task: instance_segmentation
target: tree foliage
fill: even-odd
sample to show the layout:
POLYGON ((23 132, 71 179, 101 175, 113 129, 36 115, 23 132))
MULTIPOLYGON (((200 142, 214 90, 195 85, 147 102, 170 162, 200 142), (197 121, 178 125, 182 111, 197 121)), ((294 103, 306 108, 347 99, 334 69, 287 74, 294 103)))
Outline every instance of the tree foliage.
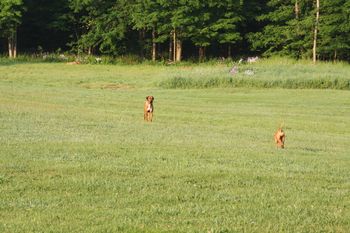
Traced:
POLYGON ((349 59, 350 45, 350 2, 346 0, 323 0, 323 7, 321 12, 320 27, 320 56, 324 59, 349 59))
POLYGON ((0 37, 6 38, 18 27, 20 47, 29 52, 38 50, 53 51, 59 49, 68 50, 78 53, 90 53, 112 55, 134 54, 151 58, 160 57, 164 58, 180 48, 187 58, 195 54, 204 59, 206 55, 215 56, 231 56, 231 49, 234 55, 239 55, 261 54, 265 56, 276 54, 291 56, 297 58, 311 58, 314 38, 316 28, 318 41, 317 52, 318 58, 326 60, 340 59, 345 60, 350 60, 350 2, 346 0, 322 0, 320 7, 320 20, 315 28, 315 0, 211 0, 205 1, 195 0, 52 0, 0 0, 0 37), (23 15, 23 8, 27 10, 23 15))
POLYGON ((312 2, 307 0, 272 0, 267 3, 268 11, 264 14, 257 17, 257 21, 264 21, 266 25, 261 31, 250 35, 249 38, 251 40, 253 48, 257 49, 258 48, 263 50, 265 55, 278 54, 292 56, 298 58, 310 56, 312 48, 312 29, 314 24, 313 21, 313 13, 312 2))
POLYGON ((6 37, 10 35, 15 32, 18 26, 21 22, 22 13, 24 9, 23 6, 23 1, 21 0, 1 0, 0 3, 0 36, 6 37))

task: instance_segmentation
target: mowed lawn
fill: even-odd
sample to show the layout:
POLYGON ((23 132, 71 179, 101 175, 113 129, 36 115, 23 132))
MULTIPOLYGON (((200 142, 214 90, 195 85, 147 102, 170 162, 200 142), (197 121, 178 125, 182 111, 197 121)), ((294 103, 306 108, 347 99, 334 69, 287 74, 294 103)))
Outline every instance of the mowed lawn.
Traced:
MULTIPOLYGON (((86 65, 70 66, 63 64, 18 64, 0 66, 0 232, 258 232, 350 232, 350 91, 330 90, 242 89, 235 88, 213 89, 162 89, 156 84, 178 72, 187 72, 187 67, 86 65), (144 123, 143 118, 143 103, 147 94, 155 97, 154 123, 144 123), (282 122, 286 132, 286 146, 284 150, 276 149, 273 140, 273 133, 282 122)), ((220 66, 204 67, 202 71, 227 69, 220 66)))

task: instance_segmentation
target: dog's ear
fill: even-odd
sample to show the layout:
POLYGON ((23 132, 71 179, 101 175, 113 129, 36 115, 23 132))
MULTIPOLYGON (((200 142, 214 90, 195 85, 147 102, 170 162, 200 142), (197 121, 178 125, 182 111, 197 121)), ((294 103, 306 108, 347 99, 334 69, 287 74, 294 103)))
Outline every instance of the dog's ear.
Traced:
POLYGON ((148 97, 150 96, 146 96, 146 100, 148 100, 148 97))
POLYGON ((155 99, 153 95, 152 97, 153 101, 155 99))

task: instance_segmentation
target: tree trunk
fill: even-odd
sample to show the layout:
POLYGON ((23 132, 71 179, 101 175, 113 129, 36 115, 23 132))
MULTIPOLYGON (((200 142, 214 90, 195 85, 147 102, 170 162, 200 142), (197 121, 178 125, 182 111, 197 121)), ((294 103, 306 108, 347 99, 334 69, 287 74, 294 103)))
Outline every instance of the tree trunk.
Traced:
POLYGON ((181 40, 178 39, 178 33, 174 27, 173 36, 173 60, 174 62, 181 61, 182 51, 182 44, 181 40))
POLYGON ((176 41, 176 61, 179 62, 181 61, 182 55, 182 41, 178 39, 176 41))
POLYGON ((173 58, 173 44, 172 40, 173 32, 170 33, 169 46, 169 60, 170 62, 173 58))
POLYGON ((13 32, 8 38, 8 49, 9 57, 12 58, 16 58, 17 56, 17 31, 13 32))
POLYGON ((8 39, 8 48, 9 58, 12 58, 13 56, 13 52, 12 54, 13 50, 13 43, 11 35, 8 39))
POLYGON ((299 16, 300 12, 298 0, 296 0, 295 5, 295 18, 298 19, 299 19, 299 16))
POLYGON ((316 0, 316 15, 314 31, 313 46, 313 63, 315 64, 317 60, 317 38, 319 23, 319 18, 320 4, 320 0, 316 0))
POLYGON ((156 61, 157 53, 157 48, 155 40, 156 40, 156 32, 155 27, 153 27, 152 34, 152 61, 156 61))
POLYGON ((177 49, 176 50, 177 44, 177 39, 176 30, 174 27, 173 36, 173 59, 174 63, 176 61, 177 49))
POLYGON ((13 42, 13 57, 16 58, 17 56, 17 29, 14 33, 13 39, 14 37, 13 42))
MULTIPOLYGON (((296 0, 294 9, 295 15, 295 19, 297 20, 296 29, 296 33, 299 37, 300 31, 300 26, 299 21, 300 9, 298 0, 296 0)), ((299 53, 298 57, 302 56, 302 46, 300 46, 299 49, 299 53)))
POLYGON ((144 42, 145 32, 142 28, 139 32, 139 45, 140 49, 139 54, 142 59, 144 58, 144 42))
POLYGON ((205 56, 205 47, 201 46, 199 48, 199 60, 200 62, 204 60, 205 56))
POLYGON ((229 43, 227 51, 227 58, 231 58, 232 54, 231 56, 231 46, 229 43))

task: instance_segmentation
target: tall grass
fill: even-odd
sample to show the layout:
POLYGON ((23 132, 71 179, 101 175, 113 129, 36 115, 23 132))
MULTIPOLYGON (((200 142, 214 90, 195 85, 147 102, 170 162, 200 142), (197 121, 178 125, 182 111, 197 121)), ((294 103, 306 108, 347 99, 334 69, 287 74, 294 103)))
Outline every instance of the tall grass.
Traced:
MULTIPOLYGON (((243 87, 252 88, 275 88, 298 89, 329 89, 350 90, 350 65, 345 63, 333 63, 321 62, 314 66, 310 61, 299 61, 283 58, 260 59, 257 63, 251 64, 244 63, 240 64, 231 60, 212 60, 205 63, 200 63, 184 62, 173 64, 169 64, 164 61, 156 62, 147 61, 131 56, 127 56, 115 58, 109 57, 103 57, 85 56, 78 59, 83 64, 99 64, 102 66, 81 66, 74 68, 76 76, 79 72, 86 73, 90 76, 89 70, 100 70, 101 82, 107 80, 111 80, 111 73, 106 74, 109 78, 102 77, 104 73, 109 70, 113 70, 124 69, 120 75, 128 74, 128 80, 122 80, 122 83, 128 85, 128 82, 138 85, 138 80, 147 79, 141 82, 146 82, 150 85, 162 88, 171 89, 189 89, 194 88, 198 89, 215 88, 239 88, 243 87), (230 74, 230 70, 233 66, 237 66, 238 73, 234 74, 230 74), (116 64, 116 66, 110 66, 106 69, 104 64, 116 64)), ((76 60, 76 57, 62 54, 47 54, 44 58, 38 55, 25 56, 20 56, 16 59, 11 59, 0 57, 0 65, 10 65, 34 63, 38 64, 37 69, 42 69, 41 63, 64 63, 70 61, 76 60)), ((25 76, 31 76, 27 71, 23 71, 25 76)), ((2 75, 7 75, 8 71, 4 70, 2 75)), ((62 71, 70 69, 66 66, 62 71)), ((22 72, 18 68, 16 72, 22 72)), ((43 71, 45 77, 45 70, 47 67, 43 71)))
POLYGON ((186 89, 195 88, 242 87, 265 88, 309 89, 331 89, 350 90, 350 65, 343 63, 332 64, 322 62, 316 65, 311 64, 309 61, 297 61, 289 59, 266 59, 253 64, 235 64, 238 69, 238 73, 234 74, 229 73, 230 67, 216 66, 209 68, 201 67, 188 72, 184 72, 178 73, 167 79, 161 81, 158 85, 164 88, 175 88, 186 89))
POLYGON ((174 77, 162 82, 159 85, 160 87, 174 89, 208 88, 221 88, 236 87, 259 88, 275 88, 298 89, 331 89, 350 90, 350 79, 340 78, 317 78, 293 79, 271 80, 263 80, 252 78, 248 78, 236 77, 238 78, 229 77, 221 78, 223 77, 209 78, 192 78, 178 77, 174 77))

